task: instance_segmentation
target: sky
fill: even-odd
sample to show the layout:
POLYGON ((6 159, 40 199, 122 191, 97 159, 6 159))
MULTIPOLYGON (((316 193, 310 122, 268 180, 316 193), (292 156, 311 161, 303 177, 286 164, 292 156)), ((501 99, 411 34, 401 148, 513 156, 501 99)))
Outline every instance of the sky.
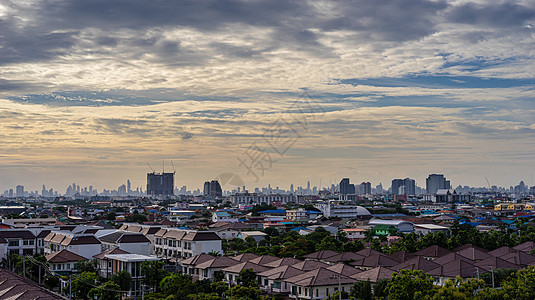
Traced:
POLYGON ((389 187, 392 178, 413 178, 422 187, 428 174, 443 173, 454 185, 487 186, 486 176, 491 185, 510 187, 522 180, 532 186, 535 161, 535 1, 455 0, 354 1, 228 0, 173 1, 167 0, 39 0, 0 0, 0 191, 22 184, 29 190, 40 190, 42 184, 63 191, 71 182, 98 188, 115 188, 130 179, 134 187, 146 185, 147 162, 157 171, 176 169, 175 185, 199 188, 205 180, 219 179, 226 190, 239 186, 277 186, 288 190, 290 183, 328 186, 346 176, 356 183, 367 181, 389 187))

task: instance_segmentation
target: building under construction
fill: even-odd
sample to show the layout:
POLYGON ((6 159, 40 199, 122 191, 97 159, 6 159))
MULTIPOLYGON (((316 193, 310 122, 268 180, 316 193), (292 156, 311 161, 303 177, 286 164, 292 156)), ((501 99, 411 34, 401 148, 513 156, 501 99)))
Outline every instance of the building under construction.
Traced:
POLYGON ((174 173, 164 173, 166 172, 160 173, 153 172, 151 173, 147 173, 147 190, 146 192, 148 196, 168 196, 174 194, 174 173))

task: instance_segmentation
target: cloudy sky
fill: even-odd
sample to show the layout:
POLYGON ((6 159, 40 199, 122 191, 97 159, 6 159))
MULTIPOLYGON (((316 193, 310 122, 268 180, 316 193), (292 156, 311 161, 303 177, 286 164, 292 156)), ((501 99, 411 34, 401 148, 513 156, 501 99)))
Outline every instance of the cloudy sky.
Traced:
POLYGON ((198 189, 203 181, 235 174, 250 188, 269 184, 287 189, 290 184, 328 185, 348 176, 355 182, 368 181, 388 187, 392 178, 412 177, 423 187, 428 173, 443 173, 456 185, 486 186, 485 176, 494 185, 511 186, 523 180, 531 186, 535 164, 535 1, 463 0, 343 1, 237 0, 84 0, 0 0, 0 187, 2 191, 20 183, 35 191, 43 184, 63 191, 71 182, 103 188, 115 188, 129 178, 135 186, 144 186, 148 161, 157 171, 173 162, 177 172, 175 185, 198 189))

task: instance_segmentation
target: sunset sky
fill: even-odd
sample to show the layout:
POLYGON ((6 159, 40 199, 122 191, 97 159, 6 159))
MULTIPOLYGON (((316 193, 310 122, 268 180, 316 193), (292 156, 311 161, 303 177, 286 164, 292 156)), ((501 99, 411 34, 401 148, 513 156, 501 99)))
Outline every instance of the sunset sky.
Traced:
POLYGON ((392 179, 411 177, 422 187, 429 173, 443 173, 455 185, 487 186, 485 176, 494 185, 510 187, 523 180, 531 187, 535 170, 535 1, 438 1, 414 0, 392 1, 187 0, 98 0, 0 0, 0 192, 20 184, 31 190, 40 190, 43 183, 64 193, 67 185, 75 183, 113 190, 130 178, 134 187, 146 186, 147 162, 160 172, 163 160, 169 172, 172 160, 176 169, 175 185, 198 189, 205 182, 226 173, 238 175, 248 188, 270 185, 288 189, 290 183, 305 186, 309 179, 312 185, 338 183, 342 177, 350 177, 353 183, 368 181, 388 188, 392 179), (250 173, 239 159, 255 159, 250 173))

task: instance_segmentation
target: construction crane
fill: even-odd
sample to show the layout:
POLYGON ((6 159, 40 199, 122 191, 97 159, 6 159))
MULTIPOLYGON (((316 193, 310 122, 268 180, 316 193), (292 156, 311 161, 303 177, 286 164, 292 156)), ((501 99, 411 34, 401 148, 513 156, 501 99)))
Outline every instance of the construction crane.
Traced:
POLYGON ((171 160, 172 167, 173 169, 173 173, 176 174, 176 172, 173 161, 171 160))
POLYGON ((486 181, 488 185, 489 191, 492 193, 493 192, 491 186, 487 177, 485 177, 486 181))
POLYGON ((152 168, 148 162, 147 163, 147 164, 152 171, 154 174, 155 172, 153 168, 152 168))

